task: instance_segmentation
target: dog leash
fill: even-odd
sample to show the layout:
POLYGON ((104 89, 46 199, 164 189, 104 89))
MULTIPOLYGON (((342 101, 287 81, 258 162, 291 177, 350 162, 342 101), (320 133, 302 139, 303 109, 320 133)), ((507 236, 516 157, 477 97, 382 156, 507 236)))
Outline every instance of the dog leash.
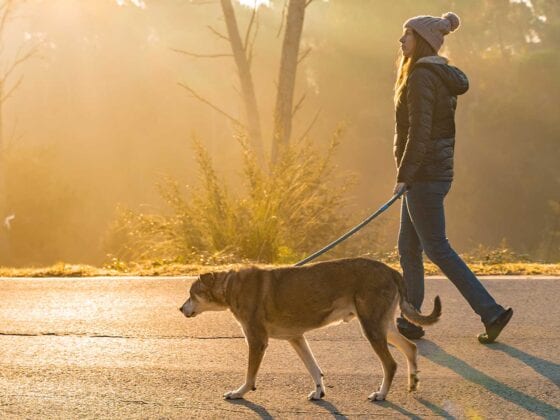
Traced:
POLYGON ((360 223, 337 239, 321 249, 302 260, 296 263, 294 266, 301 266, 313 260, 328 251, 354 234, 360 230, 378 216, 386 210, 398 199, 403 195, 405 191, 402 191, 395 195, 375 212, 369 216, 360 223))

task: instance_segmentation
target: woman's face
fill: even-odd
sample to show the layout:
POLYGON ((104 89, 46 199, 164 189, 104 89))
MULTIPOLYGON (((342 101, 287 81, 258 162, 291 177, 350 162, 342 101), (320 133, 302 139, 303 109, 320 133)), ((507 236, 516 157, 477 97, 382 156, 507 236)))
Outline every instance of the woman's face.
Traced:
POLYGON ((414 35, 413 30, 407 27, 404 31, 402 37, 398 40, 401 44, 401 50, 404 57, 412 57, 416 44, 416 39, 414 35))

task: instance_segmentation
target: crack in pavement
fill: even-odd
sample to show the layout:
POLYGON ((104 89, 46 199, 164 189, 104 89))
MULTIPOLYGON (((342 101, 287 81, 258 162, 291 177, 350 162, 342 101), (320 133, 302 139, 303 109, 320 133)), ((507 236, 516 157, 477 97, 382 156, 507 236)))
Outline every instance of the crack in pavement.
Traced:
POLYGON ((244 339, 245 337, 241 335, 237 336, 204 336, 200 337, 192 336, 158 336, 152 335, 148 336, 128 335, 118 335, 104 334, 90 333, 68 332, 40 332, 36 333, 14 332, 0 332, 0 336, 38 337, 50 336, 59 337, 72 337, 95 338, 110 338, 133 339, 186 339, 207 340, 230 339, 244 339))
MULTIPOLYGON (((234 340, 245 339, 245 336, 241 335, 227 336, 187 336, 165 335, 148 335, 144 336, 140 335, 118 335, 99 333, 77 332, 38 332, 34 333, 18 332, 0 332, 0 336, 12 337, 44 337, 48 336, 59 337, 101 338, 130 339, 143 339, 182 340, 186 339, 193 340, 234 340)), ((306 337, 307 341, 320 342, 350 342, 363 341, 363 337, 335 338, 320 338, 306 337)))

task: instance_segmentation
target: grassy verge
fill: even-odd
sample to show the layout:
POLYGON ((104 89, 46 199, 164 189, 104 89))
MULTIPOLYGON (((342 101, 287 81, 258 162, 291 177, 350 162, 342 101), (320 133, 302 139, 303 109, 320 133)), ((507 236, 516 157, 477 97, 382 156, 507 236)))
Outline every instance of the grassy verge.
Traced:
MULTIPOLYGON (((95 267, 87 265, 80 265, 60 263, 48 267, 36 268, 18 268, 0 267, 0 277, 82 277, 105 276, 176 276, 197 275, 204 272, 213 271, 222 271, 232 269, 238 269, 244 266, 243 264, 208 265, 192 264, 184 264, 160 262, 132 263, 119 263, 104 267, 95 267)), ((471 261, 468 266, 478 275, 545 275, 560 276, 560 264, 549 264, 522 262, 492 263, 471 261)), ((433 263, 425 262, 425 270, 427 275, 436 275, 441 273, 433 263)), ((389 261, 388 265, 400 270, 398 263, 389 261)), ((259 265, 265 267, 275 267, 272 265, 259 265)))

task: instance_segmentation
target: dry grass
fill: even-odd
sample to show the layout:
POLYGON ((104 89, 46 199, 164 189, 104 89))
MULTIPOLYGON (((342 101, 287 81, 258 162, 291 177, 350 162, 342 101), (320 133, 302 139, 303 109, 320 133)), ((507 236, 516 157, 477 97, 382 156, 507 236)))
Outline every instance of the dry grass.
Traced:
MULTIPOLYGON (((119 276, 182 276, 197 275, 204 272, 213 271, 224 271, 232 269, 238 269, 246 265, 242 264, 207 265, 195 264, 181 264, 169 262, 121 263, 105 267, 95 267, 87 265, 80 265, 60 263, 48 267, 36 268, 18 268, 0 267, 0 277, 72 277, 119 276)), ((471 262, 469 266, 478 275, 539 275, 560 276, 560 264, 551 264, 520 262, 496 263, 491 264, 471 262)), ((433 263, 425 263, 425 270, 427 275, 436 275, 441 273, 433 263)), ((400 270, 399 264, 391 261, 388 265, 400 270)), ((278 267, 278 265, 268 265, 260 264, 261 267, 278 267)))
MULTIPOLYGON (((486 263, 477 262, 467 264, 475 274, 480 276, 493 275, 539 275, 560 276, 560 264, 529 263, 525 262, 491 263, 486 263)), ((441 271, 432 263, 424 263, 426 275, 442 275, 441 271)), ((400 271, 400 265, 391 262, 389 265, 400 271)))

